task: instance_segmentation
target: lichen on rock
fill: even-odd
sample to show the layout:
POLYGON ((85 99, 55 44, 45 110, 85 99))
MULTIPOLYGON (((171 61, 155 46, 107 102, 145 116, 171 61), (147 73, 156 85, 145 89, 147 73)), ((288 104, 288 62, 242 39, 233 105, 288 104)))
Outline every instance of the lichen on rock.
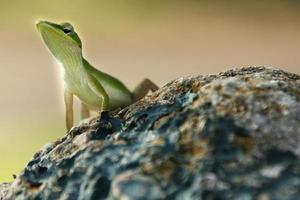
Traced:
POLYGON ((73 134, 69 134, 57 141, 46 145, 38 152, 21 173, 10 185, 5 185, 6 192, 0 188, 0 199, 195 199, 249 199, 267 200, 275 199, 290 200, 300 198, 300 76, 280 70, 262 67, 248 67, 228 71, 215 75, 180 78, 169 83, 154 93, 114 114, 108 120, 112 127, 102 126, 104 122, 96 118, 73 129, 73 134))

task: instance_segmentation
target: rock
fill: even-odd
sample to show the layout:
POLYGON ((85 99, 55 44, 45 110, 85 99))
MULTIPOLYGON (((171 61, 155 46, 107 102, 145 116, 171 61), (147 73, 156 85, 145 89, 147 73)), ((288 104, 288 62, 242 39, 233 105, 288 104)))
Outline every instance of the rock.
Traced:
POLYGON ((3 200, 7 195, 11 184, 7 183, 3 183, 1 184, 0 185, 0 200, 3 200))
POLYGON ((11 184, 7 184, 4 190, 0 188, 0 198, 5 199, 132 199, 221 199, 246 200, 250 199, 267 200, 275 199, 288 200, 300 199, 300 76, 280 70, 261 67, 250 67, 226 71, 216 75, 181 78, 169 83, 151 95, 111 116, 108 121, 112 126, 103 126, 103 121, 93 119, 73 129, 72 133, 55 142, 44 146, 27 165, 21 173, 11 184))

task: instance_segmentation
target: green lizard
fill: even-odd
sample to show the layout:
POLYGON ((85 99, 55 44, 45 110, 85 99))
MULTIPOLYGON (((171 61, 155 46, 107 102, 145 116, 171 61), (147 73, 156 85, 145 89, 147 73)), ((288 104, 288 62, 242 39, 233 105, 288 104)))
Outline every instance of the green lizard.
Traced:
POLYGON ((68 132, 73 125, 73 96, 77 96, 81 102, 81 118, 83 119, 90 116, 90 110, 99 110, 100 114, 117 108, 126 106, 144 97, 148 92, 157 90, 158 88, 153 82, 148 79, 144 79, 132 92, 118 79, 95 68, 84 59, 82 53, 82 44, 80 38, 74 30, 73 26, 69 23, 56 24, 51 22, 43 21, 37 23, 37 27, 46 45, 57 61, 62 67, 64 83, 64 98, 66 110, 66 125, 68 132))

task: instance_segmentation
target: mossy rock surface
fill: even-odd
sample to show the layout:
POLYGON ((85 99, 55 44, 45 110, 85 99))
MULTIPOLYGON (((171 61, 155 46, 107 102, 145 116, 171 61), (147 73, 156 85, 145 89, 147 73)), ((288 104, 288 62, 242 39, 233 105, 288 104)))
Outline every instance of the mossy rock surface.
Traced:
POLYGON ((262 67, 248 67, 228 71, 215 75, 180 78, 169 83, 154 93, 149 95, 140 101, 114 114, 104 120, 93 119, 80 125, 70 134, 53 143, 45 145, 33 158, 13 183, 0 185, 0 199, 130 199, 215 199, 246 200, 250 199, 267 200, 275 199, 290 200, 300 199, 300 76, 280 70, 262 67))

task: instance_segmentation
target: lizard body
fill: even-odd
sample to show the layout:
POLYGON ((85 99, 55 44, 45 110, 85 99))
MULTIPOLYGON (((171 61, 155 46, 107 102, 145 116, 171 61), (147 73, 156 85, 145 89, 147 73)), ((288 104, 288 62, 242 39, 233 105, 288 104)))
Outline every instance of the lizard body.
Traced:
POLYGON ((118 79, 95 68, 84 59, 82 52, 82 46, 80 38, 74 30, 73 26, 69 23, 56 24, 51 22, 42 21, 37 23, 37 27, 46 45, 59 64, 61 65, 62 69, 64 84, 64 97, 66 109, 66 122, 67 130, 69 131, 73 125, 73 96, 77 96, 81 102, 81 118, 83 119, 89 117, 89 111, 98 109, 100 113, 128 105, 138 100, 148 93, 149 90, 154 91, 159 88, 149 79, 146 79, 139 84, 133 92, 132 92, 118 79))

